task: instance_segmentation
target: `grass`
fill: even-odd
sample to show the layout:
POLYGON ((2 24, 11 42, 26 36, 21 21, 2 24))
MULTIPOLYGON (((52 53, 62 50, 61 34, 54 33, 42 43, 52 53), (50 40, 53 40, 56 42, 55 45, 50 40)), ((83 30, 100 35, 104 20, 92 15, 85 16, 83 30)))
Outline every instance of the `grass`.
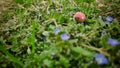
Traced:
POLYGON ((69 1, 63 0, 45 0, 47 1, 41 0, 10 0, 10 2, 6 0, 0 3, 3 7, 0 7, 1 8, 0 13, 0 68, 53 68, 80 68, 78 67, 87 68, 96 68, 94 67, 102 68, 100 67, 109 68, 115 68, 119 67, 120 61, 120 52, 119 48, 120 48, 119 43, 117 46, 113 47, 108 43, 108 38, 112 38, 116 39, 120 42, 120 33, 119 26, 120 28, 119 19, 120 15, 119 14, 119 8, 118 4, 119 0, 112 0, 111 2, 107 1, 96 2, 96 0, 67 0, 69 1), (78 12, 78 11, 82 12, 86 15, 86 19, 84 23, 79 24, 74 20, 72 15, 76 12, 78 12), (108 64, 104 65, 99 65, 95 59, 94 57, 96 53, 99 53, 104 55, 108 60, 108 64), (112 16, 114 19, 112 23, 106 24, 105 25, 104 20, 106 16, 112 16), (60 35, 64 33, 66 33, 70 36, 70 40, 62 40, 60 36, 60 35), (60 31, 58 34, 54 34, 54 29, 59 27, 60 31), (6 8, 6 10, 2 10, 2 8, 6 8), (99 15, 102 15, 102 18, 99 17, 99 15), (98 5, 100 4, 104 5, 102 6, 98 5))

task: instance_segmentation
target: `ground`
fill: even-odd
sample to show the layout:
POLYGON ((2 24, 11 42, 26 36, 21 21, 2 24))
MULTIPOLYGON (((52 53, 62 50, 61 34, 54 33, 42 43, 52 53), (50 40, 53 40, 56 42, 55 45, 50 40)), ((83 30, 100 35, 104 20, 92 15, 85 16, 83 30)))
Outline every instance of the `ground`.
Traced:
POLYGON ((120 6, 118 5, 120 1, 118 0, 105 1, 99 0, 67 0, 69 1, 63 0, 1 0, 0 3, 0 68, 97 68, 118 68, 120 63, 120 28, 119 30, 120 24, 120 6), (76 22, 76 21, 73 17, 76 12, 80 12, 84 13, 86 17, 85 21, 81 22, 82 23, 76 22))

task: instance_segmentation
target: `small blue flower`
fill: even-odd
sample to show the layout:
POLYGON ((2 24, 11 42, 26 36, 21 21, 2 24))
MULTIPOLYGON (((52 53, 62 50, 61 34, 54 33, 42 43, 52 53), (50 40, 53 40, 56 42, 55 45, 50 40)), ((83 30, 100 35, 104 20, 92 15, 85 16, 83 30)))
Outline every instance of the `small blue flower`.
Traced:
POLYGON ((51 53, 51 56, 55 56, 55 53, 51 53))
POLYGON ((118 40, 110 38, 108 38, 108 42, 111 46, 115 46, 119 44, 120 44, 120 42, 118 40))
POLYGON ((57 34, 61 31, 60 30, 59 28, 55 28, 54 31, 55 34, 57 34))
POLYGON ((70 37, 68 34, 64 33, 65 34, 61 34, 61 39, 64 40, 68 40, 70 37))
POLYGON ((111 22, 113 21, 113 18, 109 16, 107 16, 106 19, 106 21, 111 22))
POLYGON ((102 54, 95 54, 95 59, 98 64, 102 65, 103 64, 107 64, 108 62, 107 58, 104 58, 106 57, 102 54))

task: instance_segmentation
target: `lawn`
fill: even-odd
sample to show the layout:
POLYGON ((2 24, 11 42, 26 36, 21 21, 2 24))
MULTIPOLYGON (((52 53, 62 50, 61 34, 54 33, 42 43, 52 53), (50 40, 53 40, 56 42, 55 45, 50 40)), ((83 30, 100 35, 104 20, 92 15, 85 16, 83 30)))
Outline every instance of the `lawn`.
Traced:
POLYGON ((107 1, 101 0, 0 0, 0 68, 119 68, 120 66, 120 27, 120 7, 119 5, 120 1, 118 0, 110 0, 112 1, 106 0, 107 1), (86 16, 84 20, 80 22, 80 20, 78 23, 79 17, 77 21, 74 15, 78 12, 79 12, 86 16))

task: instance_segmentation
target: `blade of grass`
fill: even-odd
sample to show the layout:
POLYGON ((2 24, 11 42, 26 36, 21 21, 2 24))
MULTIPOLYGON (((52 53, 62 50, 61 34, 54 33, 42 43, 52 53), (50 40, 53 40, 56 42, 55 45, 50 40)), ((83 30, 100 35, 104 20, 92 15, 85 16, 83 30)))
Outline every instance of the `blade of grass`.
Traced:
POLYGON ((23 63, 11 54, 2 46, 0 46, 0 51, 1 51, 9 58, 15 63, 19 64, 22 68, 23 68, 24 64, 23 66, 23 63))

